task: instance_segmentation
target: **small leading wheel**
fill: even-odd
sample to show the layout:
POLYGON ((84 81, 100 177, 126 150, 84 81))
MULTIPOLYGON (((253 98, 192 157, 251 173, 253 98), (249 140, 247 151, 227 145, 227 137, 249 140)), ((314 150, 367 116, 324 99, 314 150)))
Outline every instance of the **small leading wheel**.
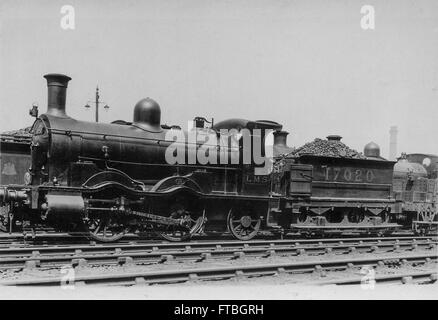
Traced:
POLYGON ((249 240, 255 237, 260 229, 261 223, 261 219, 256 217, 248 211, 236 212, 232 208, 229 212, 227 219, 227 225, 229 230, 234 237, 239 240, 249 240))
POLYGON ((171 206, 170 211, 169 218, 176 219, 181 219, 182 223, 179 225, 175 225, 163 226, 161 231, 157 232, 159 236, 168 241, 176 242, 188 240, 204 226, 205 220, 205 210, 202 211, 202 213, 191 212, 187 210, 185 205, 181 204, 178 204, 171 206))
POLYGON ((88 232, 87 236, 92 239, 101 242, 111 242, 116 241, 122 238, 126 234, 127 230, 126 226, 121 223, 117 223, 114 218, 108 216, 102 215, 104 216, 97 216, 88 218, 84 223, 85 227, 88 232))

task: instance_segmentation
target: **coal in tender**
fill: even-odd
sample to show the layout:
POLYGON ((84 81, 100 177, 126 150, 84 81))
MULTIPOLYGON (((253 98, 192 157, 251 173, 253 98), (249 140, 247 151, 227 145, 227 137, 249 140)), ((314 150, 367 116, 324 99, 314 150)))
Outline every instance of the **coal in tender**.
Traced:
POLYGON ((26 127, 26 128, 15 130, 3 132, 1 134, 5 135, 16 136, 31 136, 30 130, 31 132, 31 127, 26 127))
POLYGON ((310 155, 330 157, 346 158, 361 159, 367 159, 362 153, 350 148, 346 145, 340 141, 340 137, 336 136, 329 136, 328 140, 317 138, 313 141, 307 143, 293 151, 290 155, 297 157, 304 155, 310 155))

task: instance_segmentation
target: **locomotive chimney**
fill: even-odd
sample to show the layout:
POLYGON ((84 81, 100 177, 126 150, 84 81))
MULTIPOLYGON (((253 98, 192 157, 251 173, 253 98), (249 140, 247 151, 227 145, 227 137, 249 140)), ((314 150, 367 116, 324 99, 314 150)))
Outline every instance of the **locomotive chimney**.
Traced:
POLYGON ((71 78, 65 75, 59 74, 48 74, 43 77, 47 80, 48 92, 48 108, 46 114, 59 117, 67 117, 65 110, 66 96, 67 86, 71 78))
POLYGON ((287 135, 290 133, 286 131, 276 131, 272 134, 274 135, 274 146, 278 146, 287 147, 287 135))
POLYGON ((274 137, 273 152, 275 157, 286 154, 289 154, 292 150, 293 152, 293 148, 288 147, 287 142, 287 137, 289 133, 290 132, 278 130, 273 133, 274 137))

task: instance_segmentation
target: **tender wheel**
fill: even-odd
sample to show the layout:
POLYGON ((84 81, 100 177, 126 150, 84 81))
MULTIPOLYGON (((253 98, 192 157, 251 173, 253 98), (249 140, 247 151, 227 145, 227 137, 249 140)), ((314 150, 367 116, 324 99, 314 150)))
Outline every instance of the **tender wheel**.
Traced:
POLYGON ((228 215, 227 220, 227 225, 229 230, 234 237, 239 240, 249 240, 255 237, 260 229, 261 223, 261 219, 256 217, 247 210, 243 210, 239 212, 235 212, 235 210, 231 209, 228 215))
POLYGON ((97 216, 88 219, 85 223, 88 233, 88 237, 97 241, 102 242, 113 242, 118 240, 122 238, 127 232, 127 228, 122 224, 117 223, 114 219, 109 216, 103 216, 99 217, 97 216))
POLYGON ((202 228, 205 222, 205 210, 202 211, 202 213, 191 212, 187 210, 185 205, 181 204, 174 204, 170 209, 169 218, 178 219, 183 219, 183 224, 176 226, 166 226, 162 227, 164 231, 159 231, 158 235, 166 240, 174 242, 184 241, 189 239, 202 228))

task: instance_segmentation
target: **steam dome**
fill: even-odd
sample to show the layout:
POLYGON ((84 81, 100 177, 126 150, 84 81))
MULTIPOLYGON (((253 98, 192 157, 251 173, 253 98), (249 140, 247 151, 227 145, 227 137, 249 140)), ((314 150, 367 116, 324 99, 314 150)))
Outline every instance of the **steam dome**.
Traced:
POLYGON ((149 131, 158 132, 162 130, 160 125, 161 117, 161 110, 159 104, 151 98, 147 98, 139 101, 135 106, 134 110, 133 125, 149 131))
POLYGON ((364 148, 364 155, 367 157, 380 158, 380 146, 373 142, 369 142, 371 143, 366 144, 364 148))

